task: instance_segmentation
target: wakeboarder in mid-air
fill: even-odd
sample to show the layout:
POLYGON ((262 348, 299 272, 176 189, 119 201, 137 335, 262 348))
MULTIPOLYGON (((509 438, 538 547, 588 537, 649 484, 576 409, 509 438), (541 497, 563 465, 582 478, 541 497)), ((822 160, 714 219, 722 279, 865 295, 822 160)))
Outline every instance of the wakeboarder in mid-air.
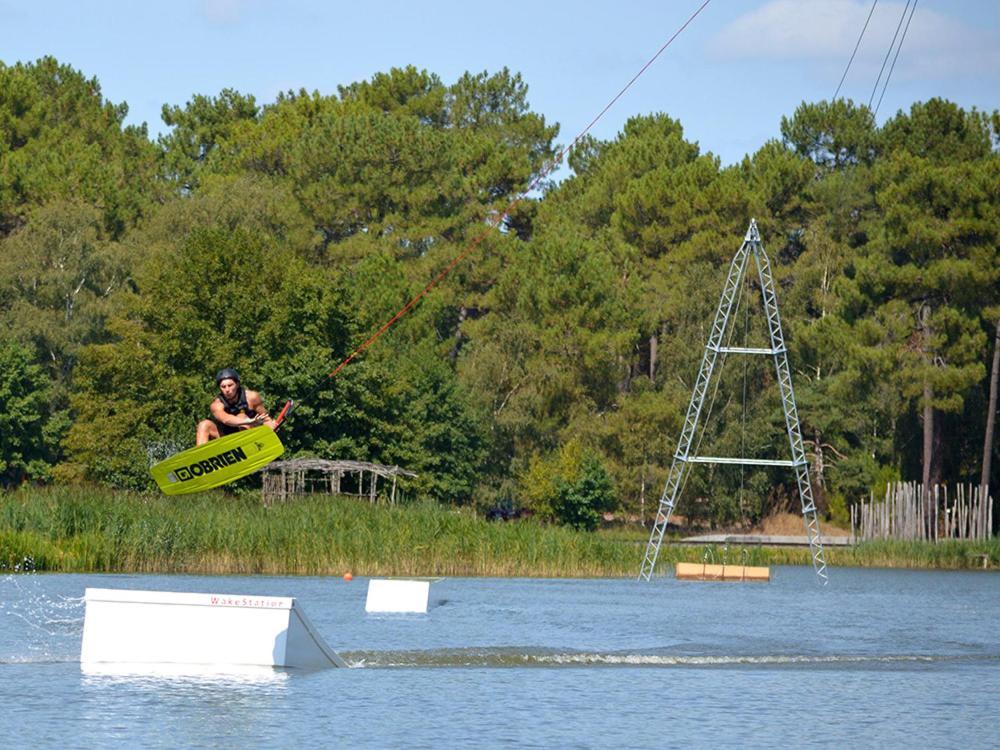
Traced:
POLYGON ((196 445, 200 446, 212 440, 257 426, 265 425, 274 430, 278 425, 269 415, 259 394, 255 391, 245 389, 242 385, 237 371, 231 368, 223 368, 216 376, 216 383, 219 389, 219 393, 210 405, 211 417, 198 423, 196 437, 196 445))

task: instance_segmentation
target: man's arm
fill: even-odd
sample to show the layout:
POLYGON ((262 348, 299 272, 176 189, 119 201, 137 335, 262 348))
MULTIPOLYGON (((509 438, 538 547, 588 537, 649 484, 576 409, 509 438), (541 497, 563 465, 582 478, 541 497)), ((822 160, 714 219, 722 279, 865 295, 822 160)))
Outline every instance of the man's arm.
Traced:
POLYGON ((276 423, 270 416, 264 405, 260 395, 254 391, 246 390, 248 406, 257 413, 257 419, 253 421, 256 424, 262 424, 267 426, 274 430, 278 427, 276 423))
MULTIPOLYGON (((251 392, 247 391, 248 405, 258 411, 258 416, 255 418, 250 418, 244 414, 232 415, 227 413, 221 403, 218 399, 213 400, 210 407, 211 414, 215 420, 225 425, 232 427, 248 427, 263 423, 261 419, 259 411, 255 408, 250 400, 250 396, 251 392)), ((256 400, 260 402, 259 395, 256 400)))

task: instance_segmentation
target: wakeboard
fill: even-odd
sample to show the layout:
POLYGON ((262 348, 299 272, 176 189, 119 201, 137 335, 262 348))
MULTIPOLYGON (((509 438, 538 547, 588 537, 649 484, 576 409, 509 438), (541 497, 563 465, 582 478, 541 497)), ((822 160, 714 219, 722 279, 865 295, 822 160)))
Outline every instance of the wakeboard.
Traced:
POLYGON ((178 453, 150 467, 151 474, 163 493, 167 495, 187 494, 206 490, 226 484, 251 473, 265 466, 283 453, 284 448, 274 430, 267 426, 258 426, 226 436, 178 453))

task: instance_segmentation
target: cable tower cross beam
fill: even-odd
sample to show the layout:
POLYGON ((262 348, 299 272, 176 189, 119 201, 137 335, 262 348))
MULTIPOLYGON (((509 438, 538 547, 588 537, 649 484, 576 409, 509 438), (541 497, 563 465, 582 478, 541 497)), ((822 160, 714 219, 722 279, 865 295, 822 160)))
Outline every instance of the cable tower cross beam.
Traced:
POLYGON ((762 243, 755 219, 751 219, 744 241, 732 259, 681 432, 640 569, 639 579, 648 581, 652 576, 668 523, 683 488, 690 463, 733 464, 789 467, 794 469, 814 570, 820 583, 825 585, 828 580, 827 569, 796 404, 771 267, 762 243), (773 356, 791 454, 789 461, 701 456, 692 453, 692 445, 700 423, 706 396, 716 370, 720 370, 727 354, 773 356), (743 285, 751 257, 754 261, 761 290, 770 341, 770 348, 731 347, 723 344, 734 317, 733 312, 743 285))

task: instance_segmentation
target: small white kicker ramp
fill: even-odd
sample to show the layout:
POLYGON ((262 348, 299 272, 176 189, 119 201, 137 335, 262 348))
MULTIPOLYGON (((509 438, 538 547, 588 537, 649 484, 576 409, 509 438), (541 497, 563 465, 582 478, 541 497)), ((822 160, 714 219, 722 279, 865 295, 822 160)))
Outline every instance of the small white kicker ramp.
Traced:
POLYGON ((115 663, 226 665, 246 665, 305 668, 346 667, 345 661, 326 644, 293 598, 257 595, 232 595, 87 588, 85 592, 86 607, 81 656, 81 664, 115 663))
POLYGON ((427 613, 430 579, 370 579, 366 601, 366 612, 407 613, 427 613))

